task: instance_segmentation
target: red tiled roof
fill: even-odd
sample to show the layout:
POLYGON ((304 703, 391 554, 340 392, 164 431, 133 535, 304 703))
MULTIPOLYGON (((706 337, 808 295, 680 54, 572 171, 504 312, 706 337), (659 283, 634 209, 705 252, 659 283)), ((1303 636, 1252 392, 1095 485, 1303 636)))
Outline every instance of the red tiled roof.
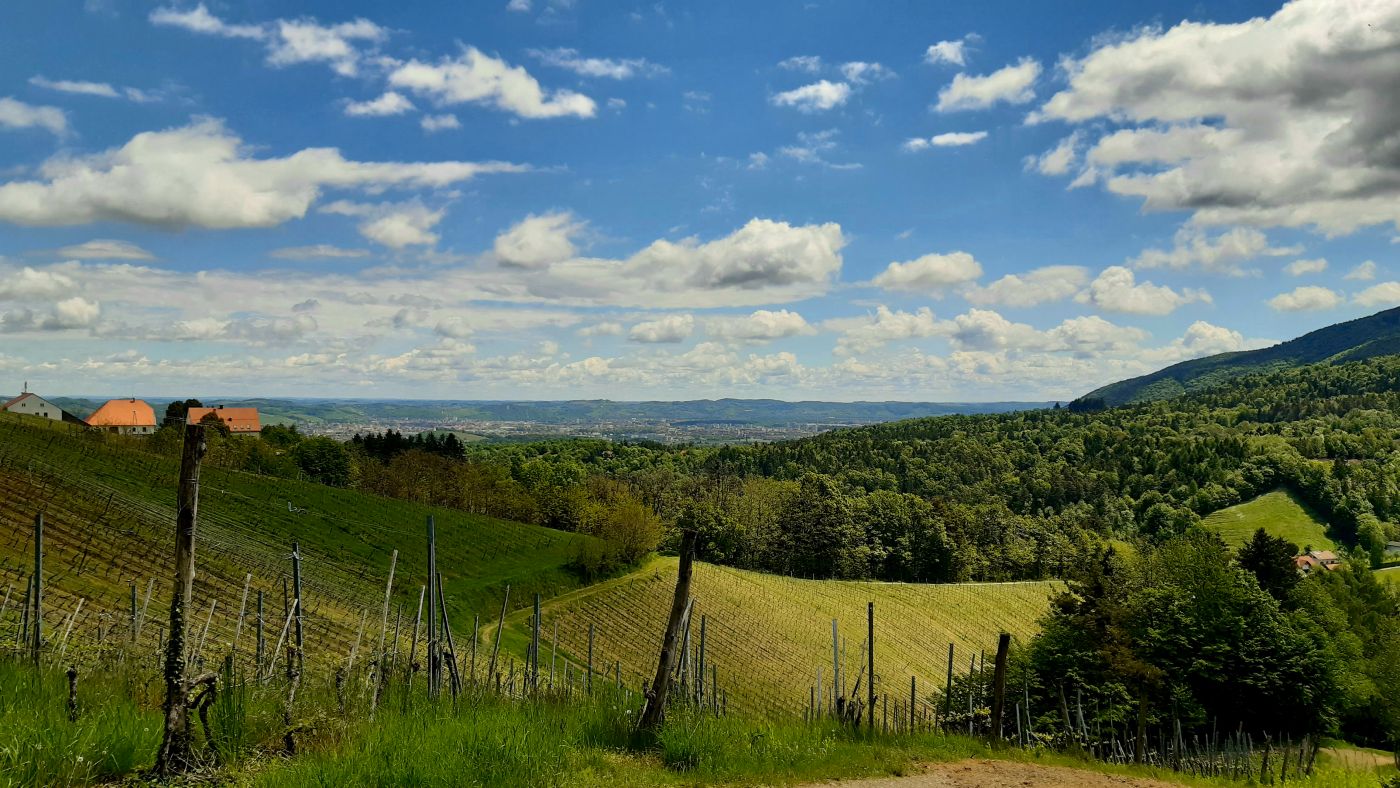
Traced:
POLYGON ((86 420, 88 424, 95 427, 131 427, 135 426, 156 427, 156 420, 153 408, 144 401, 136 399, 117 399, 106 402, 86 420))
POLYGON ((248 407, 223 408, 193 407, 188 410, 187 419, 188 423, 196 424, 212 413, 227 426, 231 433, 258 433, 261 429, 259 414, 256 408, 248 407))

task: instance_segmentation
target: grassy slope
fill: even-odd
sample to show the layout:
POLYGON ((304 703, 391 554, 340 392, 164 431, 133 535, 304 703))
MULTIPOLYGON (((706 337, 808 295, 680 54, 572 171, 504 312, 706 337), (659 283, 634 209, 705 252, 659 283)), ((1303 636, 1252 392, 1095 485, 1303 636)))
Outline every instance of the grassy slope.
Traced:
POLYGON ((1269 534, 1285 538, 1302 549, 1309 546, 1316 549, 1334 549, 1336 545, 1327 535, 1325 523, 1319 519, 1292 493, 1286 490, 1276 490, 1246 502, 1212 513, 1203 520, 1203 525, 1214 530, 1229 544, 1237 547, 1245 544, 1259 527, 1264 527, 1269 534))
MULTIPOLYGON (((425 582, 425 522, 430 513, 437 520, 438 562, 450 613, 459 621, 473 612, 498 609, 505 584, 512 584, 521 603, 534 591, 553 596, 579 586, 577 578, 565 568, 581 536, 311 484, 208 468, 202 477, 195 614, 203 618, 211 597, 219 599, 209 639, 231 637, 245 573, 253 573, 253 589, 268 592, 269 639, 276 639, 282 618, 281 587, 293 541, 301 542, 311 642, 321 648, 347 651, 364 609, 377 621, 392 549, 399 549, 395 599, 405 607, 405 630, 411 629, 419 586, 425 582)), ((32 565, 32 520, 37 510, 46 510, 46 566, 50 631, 80 595, 88 599, 79 631, 96 628, 99 613, 110 613, 125 623, 129 581, 136 581, 143 595, 149 578, 157 580, 147 620, 159 622, 167 607, 178 460, 143 452, 136 443, 0 413, 0 571, 0 597, 9 583, 16 593, 0 633, 10 632, 24 580, 32 565)))
MULTIPOLYGON (((969 656, 983 649, 994 650, 997 633, 1004 630, 1024 639, 1034 632, 1056 583, 1029 583, 936 585, 802 580, 703 564, 697 564, 691 591, 696 600, 691 637, 697 641, 701 614, 707 616, 707 652, 734 709, 753 712, 801 712, 808 702, 808 691, 820 666, 828 686, 831 678, 831 621, 836 618, 846 645, 845 667, 852 685, 862 663, 867 601, 875 601, 877 674, 907 699, 909 675, 917 676, 921 688, 943 687, 949 641, 956 644, 958 671, 966 670, 969 656)), ((596 624, 595 664, 610 666, 621 660, 625 684, 636 688, 655 671, 655 662, 674 590, 677 563, 675 558, 660 558, 634 573, 547 601, 543 607, 542 667, 548 671, 553 626, 558 622, 561 653, 577 665, 587 655, 588 623, 596 624)), ((521 651, 527 637, 529 613, 523 610, 507 619, 507 644, 521 651)))

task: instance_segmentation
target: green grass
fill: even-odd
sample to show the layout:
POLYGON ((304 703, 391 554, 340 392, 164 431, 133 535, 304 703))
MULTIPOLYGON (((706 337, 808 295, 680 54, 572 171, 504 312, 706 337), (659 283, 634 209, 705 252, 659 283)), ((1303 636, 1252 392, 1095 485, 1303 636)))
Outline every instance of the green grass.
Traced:
MULTIPOLYGON (((577 588, 582 581, 567 568, 584 536, 303 482, 229 471, 205 464, 201 482, 194 619, 201 631, 211 602, 217 600, 208 642, 231 641, 246 574, 251 574, 250 611, 260 590, 266 593, 268 639, 276 641, 283 618, 282 585, 291 568, 291 543, 300 541, 308 619, 308 658, 317 666, 345 660, 367 612, 367 640, 376 640, 391 551, 399 550, 393 602, 404 607, 403 639, 411 632, 420 586, 426 582, 426 519, 436 517, 438 562, 448 610, 458 631, 468 632, 472 613, 494 614, 508 584, 516 605, 524 605, 535 592, 551 596, 577 588)), ((32 562, 32 524, 35 513, 44 510, 46 527, 46 628, 57 633, 80 597, 86 599, 83 618, 74 623, 75 643, 92 641, 102 615, 124 628, 128 619, 129 583, 135 582, 142 597, 151 578, 156 580, 143 634, 153 652, 158 629, 168 607, 178 460, 145 451, 140 439, 80 431, 57 423, 0 414, 0 523, 0 597, 10 585, 13 599, 0 624, 0 639, 16 625, 16 611, 32 562)), ((248 646, 251 623, 242 633, 248 646)))
POLYGON ((1314 549, 1335 549, 1336 544, 1327 534, 1326 524, 1308 509, 1290 490, 1276 490, 1246 502, 1217 511, 1204 518, 1202 524, 1218 533, 1227 544, 1237 547, 1246 543, 1258 528, 1263 527, 1271 536, 1282 537, 1295 544, 1300 550, 1310 547, 1314 549))
MULTIPOLYGON (((998 632, 1006 631, 1023 640, 1035 633, 1057 583, 923 584, 804 580, 696 563, 691 592, 696 599, 691 628, 692 643, 698 642, 702 615, 707 620, 707 660, 717 668, 719 685, 727 690, 731 708, 751 713, 800 715, 806 708, 818 667, 824 670, 824 695, 829 695, 832 662, 831 627, 834 618, 845 641, 847 686, 853 685, 863 659, 868 601, 876 603, 876 672, 906 698, 911 674, 925 693, 944 685, 948 643, 955 644, 958 671, 966 671, 968 658, 982 650, 995 650, 998 632)), ((625 685, 639 687, 653 672, 676 581, 677 558, 660 558, 635 572, 546 601, 543 607, 542 664, 547 670, 555 623, 559 623, 560 657, 576 666, 586 660, 589 624, 596 626, 595 665, 611 674, 619 661, 625 685)), ((506 645, 522 654, 528 637, 529 611, 519 611, 507 620, 506 645)))

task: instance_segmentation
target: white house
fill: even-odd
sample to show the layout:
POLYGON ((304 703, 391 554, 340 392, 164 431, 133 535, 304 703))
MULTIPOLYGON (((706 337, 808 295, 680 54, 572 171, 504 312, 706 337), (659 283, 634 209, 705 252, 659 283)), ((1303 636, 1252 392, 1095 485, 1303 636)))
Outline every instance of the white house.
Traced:
POLYGON ((66 421, 82 423, 80 419, 67 413, 59 406, 31 392, 25 392, 1 405, 0 411, 43 418, 58 421, 66 421))

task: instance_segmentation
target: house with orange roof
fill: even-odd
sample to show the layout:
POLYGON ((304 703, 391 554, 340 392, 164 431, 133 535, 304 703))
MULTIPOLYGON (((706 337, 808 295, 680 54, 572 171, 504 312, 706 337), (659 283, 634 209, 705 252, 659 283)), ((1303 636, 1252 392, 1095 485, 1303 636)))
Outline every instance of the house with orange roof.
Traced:
POLYGON ((230 407, 219 406, 215 407, 190 407, 187 414, 187 422, 191 424, 198 424, 211 414, 228 428, 230 434, 259 434, 261 430, 260 418, 257 409, 252 407, 230 407))
POLYGON ((143 400, 130 398, 109 400, 96 410, 87 420, 89 426, 109 432, 131 435, 148 435, 157 431, 157 422, 153 408, 143 400))

